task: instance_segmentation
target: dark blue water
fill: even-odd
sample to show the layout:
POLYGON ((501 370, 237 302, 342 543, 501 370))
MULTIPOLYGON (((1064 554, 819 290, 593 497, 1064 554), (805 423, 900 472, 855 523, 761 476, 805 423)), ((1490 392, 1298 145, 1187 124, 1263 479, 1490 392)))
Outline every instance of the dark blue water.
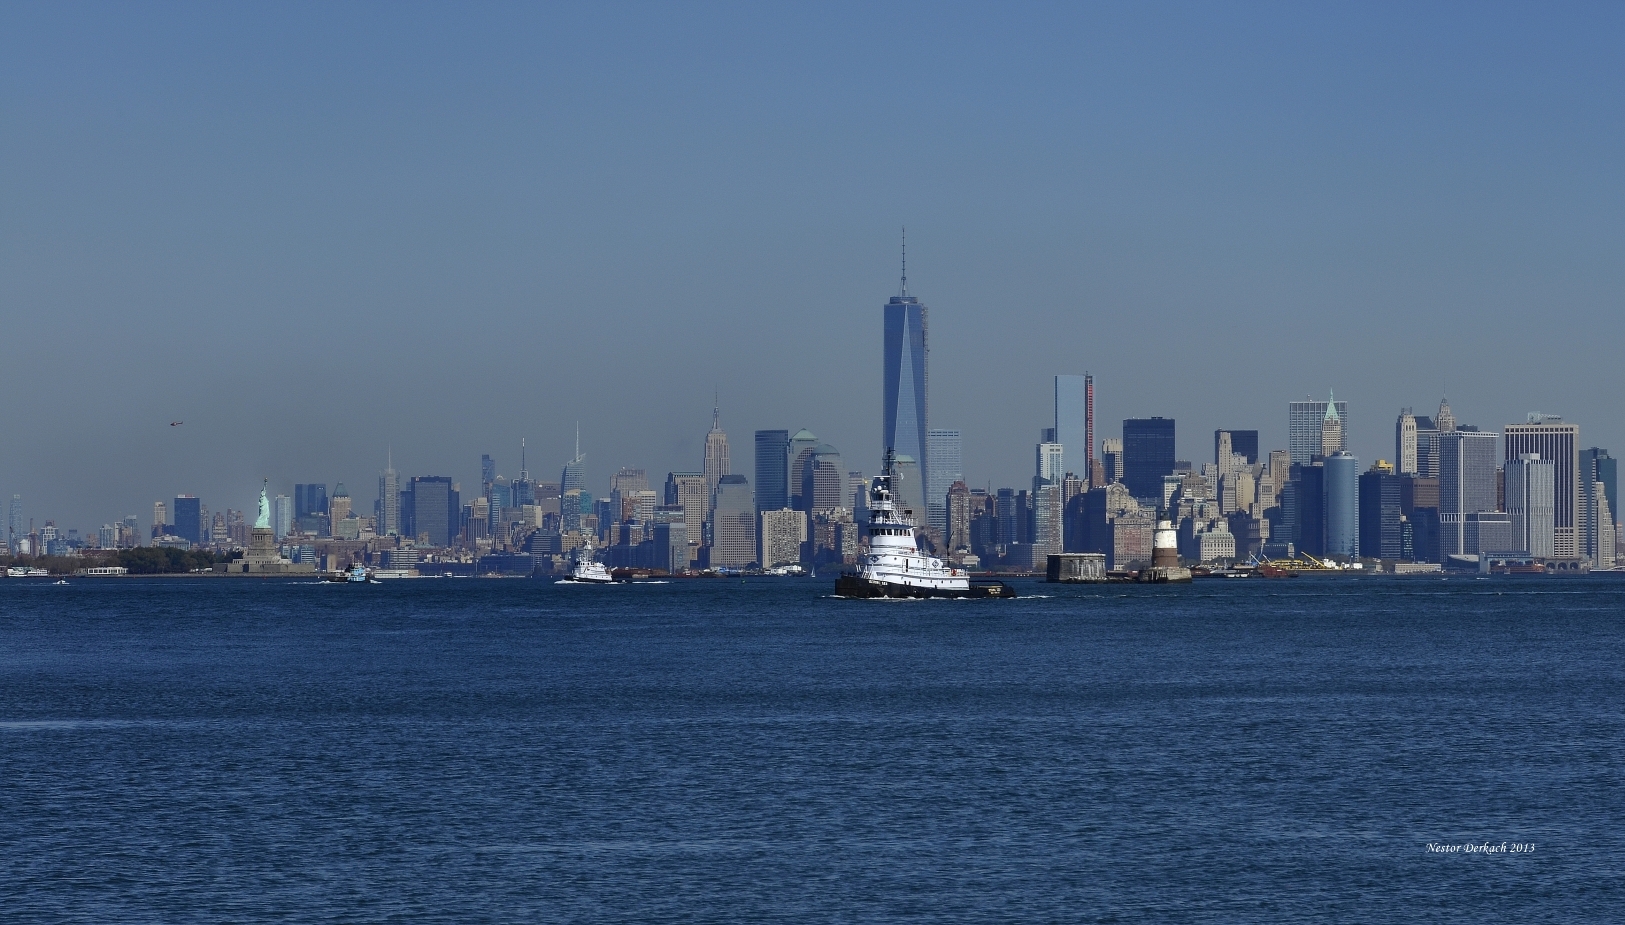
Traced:
POLYGON ((799 580, 708 581, 604 588, 511 581, 418 581, 354 588, 214 580, 79 580, 67 587, 0 581, 0 919, 7 922, 438 921, 1154 921, 1618 921, 1625 913, 1625 647, 1619 583, 1603 580, 1218 581, 1161 588, 1019 586, 1050 598, 968 602, 847 602, 826 598, 825 583, 799 580), (1533 844, 1529 854, 1431 853, 1427 845, 1533 844))

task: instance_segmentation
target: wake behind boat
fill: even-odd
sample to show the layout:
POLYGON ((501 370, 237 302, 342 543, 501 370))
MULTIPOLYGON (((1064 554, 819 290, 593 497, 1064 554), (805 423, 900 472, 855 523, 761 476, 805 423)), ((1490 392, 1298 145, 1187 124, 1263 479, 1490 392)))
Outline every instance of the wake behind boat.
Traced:
POLYGON ((848 598, 1009 598, 1016 596, 1013 589, 1001 582, 972 582, 966 572, 920 550, 910 511, 897 512, 891 489, 894 454, 888 449, 882 474, 872 482, 869 502, 868 551, 859 557, 853 571, 843 573, 836 582, 836 596, 848 598))

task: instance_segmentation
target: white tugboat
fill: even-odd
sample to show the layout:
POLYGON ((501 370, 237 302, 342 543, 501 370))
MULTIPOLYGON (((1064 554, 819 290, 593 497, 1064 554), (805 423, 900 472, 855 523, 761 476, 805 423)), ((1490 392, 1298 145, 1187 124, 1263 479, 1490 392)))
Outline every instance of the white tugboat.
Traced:
POLYGON ((570 581, 580 583, 612 583, 614 579, 605 566, 594 558, 592 546, 588 544, 577 548, 574 552, 570 581))
POLYGON ((854 570, 842 574, 836 583, 836 595, 849 598, 924 598, 1015 597, 1014 591, 1002 582, 972 582, 968 574, 919 549, 911 512, 896 510, 891 489, 893 454, 888 450, 882 474, 872 482, 869 503, 868 550, 859 556, 854 570))

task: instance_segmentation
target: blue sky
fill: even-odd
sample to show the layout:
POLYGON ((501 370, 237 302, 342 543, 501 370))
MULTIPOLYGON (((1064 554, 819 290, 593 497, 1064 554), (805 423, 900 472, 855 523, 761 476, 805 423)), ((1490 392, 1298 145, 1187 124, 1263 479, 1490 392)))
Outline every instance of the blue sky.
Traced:
POLYGON ((880 456, 880 305, 896 290, 898 227, 909 226, 910 289, 932 308, 932 425, 963 429, 971 482, 1024 485, 1055 372, 1094 372, 1100 437, 1129 415, 1177 417, 1182 458, 1205 459, 1214 427, 1258 428, 1268 446, 1285 446, 1286 402, 1333 388, 1352 405, 1352 449, 1366 461, 1392 453, 1392 422, 1401 405, 1432 409, 1446 389, 1461 421, 1492 428, 1540 410, 1581 423, 1584 442, 1625 450, 1615 399, 1622 268, 1622 7, 1470 4, 776 5, 7 5, 0 13, 0 430, 0 493, 23 492, 30 516, 90 527, 186 491, 217 507, 247 507, 260 480, 345 482, 366 508, 387 448, 406 474, 449 474, 472 486, 484 451, 510 476, 527 437, 534 472, 550 474, 568 457, 577 418, 594 485, 622 465, 697 470, 715 389, 739 470, 749 473, 751 429, 809 427, 868 472, 880 456))

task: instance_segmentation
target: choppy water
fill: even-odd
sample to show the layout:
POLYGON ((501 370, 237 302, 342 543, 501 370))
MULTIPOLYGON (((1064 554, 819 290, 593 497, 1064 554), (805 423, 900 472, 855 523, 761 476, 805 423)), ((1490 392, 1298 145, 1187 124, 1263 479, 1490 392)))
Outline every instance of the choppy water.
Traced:
POLYGON ((1116 921, 1120 922, 1617 921, 1625 916, 1625 634, 1624 583, 1604 579, 1213 582, 1162 588, 1019 586, 1046 597, 974 602, 845 602, 813 580, 692 581, 650 586, 584 587, 525 581, 417 581, 356 588, 215 580, 0 581, 0 918, 7 922, 438 921, 1116 921), (1428 845, 1533 844, 1532 854, 1432 853, 1428 845))

